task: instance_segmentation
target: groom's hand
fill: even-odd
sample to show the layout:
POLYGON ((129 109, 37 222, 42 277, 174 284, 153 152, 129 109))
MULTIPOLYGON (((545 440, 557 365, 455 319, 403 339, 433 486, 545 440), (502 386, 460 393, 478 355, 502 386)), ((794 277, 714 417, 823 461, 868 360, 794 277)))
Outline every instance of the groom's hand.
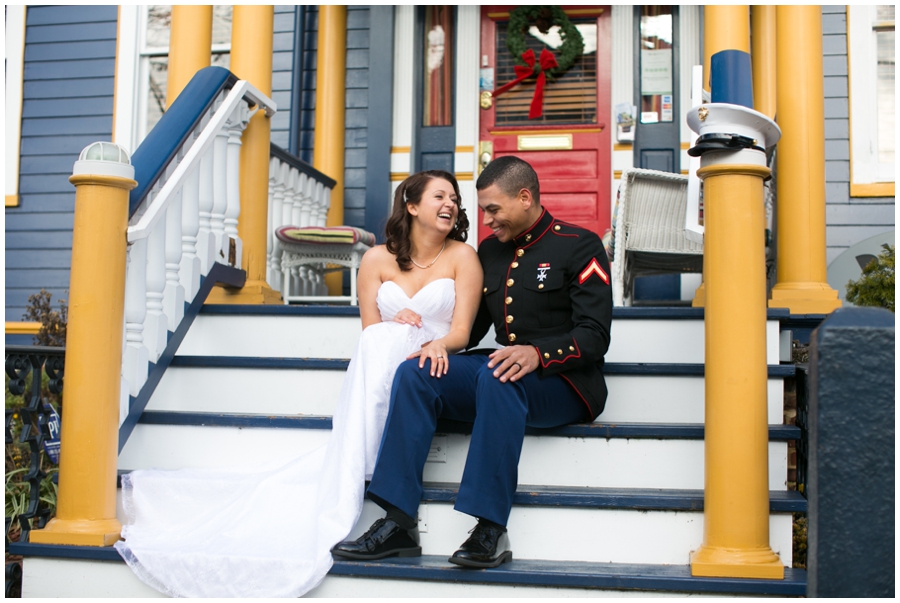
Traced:
POLYGON ((502 383, 509 381, 515 382, 536 369, 539 363, 538 351, 533 347, 525 345, 517 345, 503 348, 491 353, 488 368, 496 368, 493 373, 494 377, 499 379, 502 383))

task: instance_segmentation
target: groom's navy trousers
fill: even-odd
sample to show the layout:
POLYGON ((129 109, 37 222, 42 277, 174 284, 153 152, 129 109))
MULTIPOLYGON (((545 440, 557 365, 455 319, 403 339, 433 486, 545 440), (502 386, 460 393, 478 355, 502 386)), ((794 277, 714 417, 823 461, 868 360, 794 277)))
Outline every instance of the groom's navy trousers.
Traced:
POLYGON ((430 376, 430 360, 420 370, 417 358, 400 364, 393 382, 389 412, 378 458, 368 491, 370 497, 382 506, 393 506, 415 518, 423 490, 423 470, 439 417, 474 423, 466 464, 455 505, 458 511, 503 525, 507 523, 517 485, 517 470, 526 427, 553 427, 589 419, 587 408, 571 386, 556 374, 542 378, 533 371, 517 382, 501 383, 487 366, 489 359, 487 355, 451 355, 449 359, 449 373, 439 378, 430 376))

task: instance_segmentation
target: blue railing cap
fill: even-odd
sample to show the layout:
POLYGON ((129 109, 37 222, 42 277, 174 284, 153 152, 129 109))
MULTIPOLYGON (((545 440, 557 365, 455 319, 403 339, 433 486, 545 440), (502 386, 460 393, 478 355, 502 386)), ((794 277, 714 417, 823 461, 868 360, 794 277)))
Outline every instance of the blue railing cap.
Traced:
POLYGON ((334 188, 337 181, 316 169, 310 164, 299 158, 273 143, 270 143, 270 157, 275 157, 304 173, 321 183, 328 188, 334 188))
POLYGON ((130 193, 129 208, 129 217, 133 216, 162 172, 194 129, 209 107, 223 88, 230 88, 238 81, 237 77, 228 70, 222 67, 210 66, 198 71, 132 155, 132 163, 135 169, 134 179, 139 183, 130 193))

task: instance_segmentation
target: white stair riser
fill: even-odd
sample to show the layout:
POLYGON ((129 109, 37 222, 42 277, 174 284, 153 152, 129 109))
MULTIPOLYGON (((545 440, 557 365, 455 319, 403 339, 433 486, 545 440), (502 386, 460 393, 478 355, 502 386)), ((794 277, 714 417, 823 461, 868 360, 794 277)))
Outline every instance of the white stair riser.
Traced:
POLYGON ((41 598, 166 598, 164 594, 143 583, 124 562, 77 559, 62 559, 42 557, 26 557, 23 564, 22 598, 41 598))
MULTIPOLYGON (((348 358, 352 356, 362 327, 357 317, 299 316, 243 316, 238 318, 220 315, 199 315, 178 351, 178 355, 247 356, 264 357, 317 358, 348 358)), ((607 362, 642 363, 704 363, 704 322, 699 320, 614 320, 611 329, 611 346, 605 357, 607 362)), ((766 360, 768 364, 779 364, 779 326, 777 321, 767 321, 766 326, 766 360)))
MULTIPOLYGON (((344 372, 335 370, 293 369, 238 369, 172 367, 167 370, 146 410, 230 413, 236 414, 293 415, 299 414, 331 416, 338 400, 344 372)), ((627 375, 608 375, 606 379, 609 390, 608 402, 604 411, 596 421, 601 423, 704 423, 704 381, 702 377, 627 375)), ((768 423, 779 424, 783 423, 783 379, 768 379, 768 423)))
MULTIPOLYGON (((671 440, 526 436, 519 465, 518 484, 626 488, 655 488, 700 489, 704 487, 704 446, 702 440, 671 440)), ((126 470, 150 468, 175 469, 186 467, 219 467, 258 463, 261 452, 267 459, 296 457, 326 443, 330 432, 325 430, 278 429, 156 425, 138 424, 119 458, 119 469, 126 470)), ((460 482, 468 449, 469 435, 451 434, 437 437, 435 443, 444 451, 446 462, 426 462, 424 480, 431 482, 460 482)), ((769 442, 769 490, 786 490, 787 446, 786 442, 769 442)))
MULTIPOLYGON (((335 597, 391 597, 505 597, 528 598, 662 597, 683 597, 685 593, 673 593, 638 591, 611 591, 590 589, 558 588, 470 583, 459 583, 373 578, 359 578, 328 575, 321 585, 307 594, 308 598, 335 597)), ((28 557, 24 560, 22 596, 32 598, 112 598, 165 598, 163 594, 142 583, 124 562, 28 557)), ((692 597, 703 596, 692 593, 692 597)))
MULTIPOLYGON (((689 565, 690 553, 702 545, 704 516, 702 512, 686 512, 560 507, 514 506, 507 525, 513 556, 522 559, 680 565, 689 565)), ((451 555, 461 545, 476 522, 475 518, 454 510, 451 503, 424 503, 419 508, 419 522, 427 531, 420 531, 420 542, 424 555, 451 555)), ((792 518, 790 513, 770 514, 770 545, 789 568, 792 562, 792 518)), ((384 511, 367 499, 362 515, 348 538, 357 538, 378 518, 384 516, 384 511)))

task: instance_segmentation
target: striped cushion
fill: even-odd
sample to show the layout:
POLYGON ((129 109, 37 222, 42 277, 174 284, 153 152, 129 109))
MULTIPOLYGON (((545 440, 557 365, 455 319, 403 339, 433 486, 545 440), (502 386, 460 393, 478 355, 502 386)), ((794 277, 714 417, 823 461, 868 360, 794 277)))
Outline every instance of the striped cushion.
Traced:
POLYGON ((356 243, 362 243, 370 247, 375 245, 376 241, 375 235, 362 229, 348 226, 322 227, 307 227, 285 226, 276 230, 276 235, 279 240, 288 243, 333 244, 341 244, 352 245, 356 243))

